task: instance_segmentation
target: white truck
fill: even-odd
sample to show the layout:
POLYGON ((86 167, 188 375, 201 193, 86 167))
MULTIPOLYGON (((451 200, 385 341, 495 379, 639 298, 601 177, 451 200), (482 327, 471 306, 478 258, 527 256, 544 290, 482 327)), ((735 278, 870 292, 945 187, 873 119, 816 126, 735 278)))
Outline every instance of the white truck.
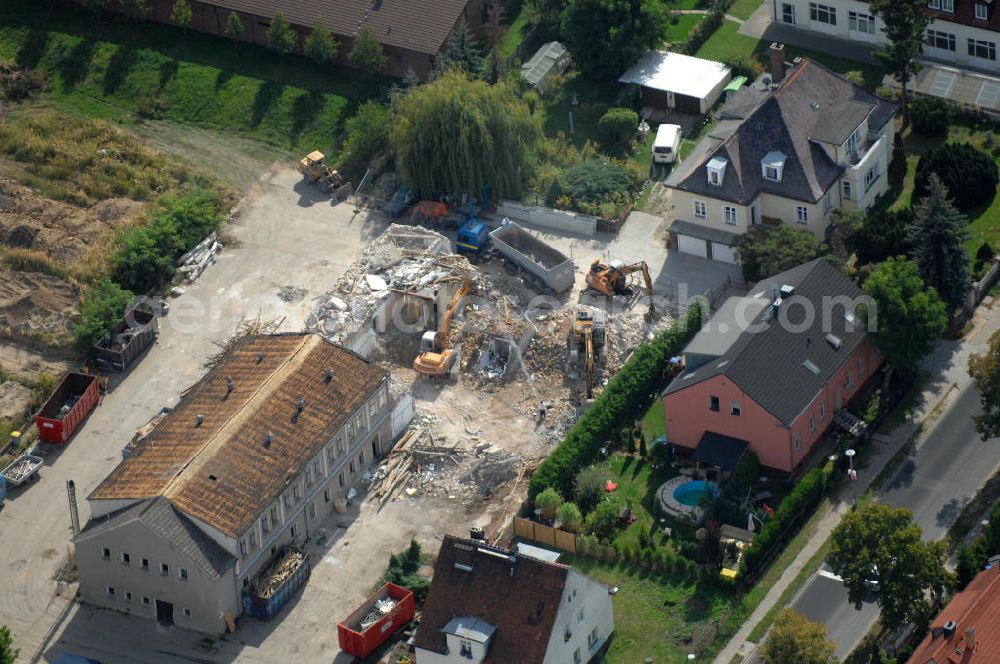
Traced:
POLYGON ((676 161, 680 149, 682 129, 680 125, 672 124, 660 124, 658 128, 652 149, 652 158, 655 163, 672 163, 676 161))

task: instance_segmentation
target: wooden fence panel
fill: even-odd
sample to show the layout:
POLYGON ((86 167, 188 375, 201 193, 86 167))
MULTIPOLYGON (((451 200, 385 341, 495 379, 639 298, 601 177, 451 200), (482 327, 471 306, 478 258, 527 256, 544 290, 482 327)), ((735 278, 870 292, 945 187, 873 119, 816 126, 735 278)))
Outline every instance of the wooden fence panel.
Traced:
POLYGON ((534 524, 535 536, 534 540, 548 546, 555 547, 556 528, 551 527, 536 523, 534 524))
POLYGON ((532 521, 518 517, 514 517, 514 532, 517 537, 531 540, 535 540, 534 525, 536 525, 532 521))
POLYGON ((573 553, 576 553, 576 534, 560 530, 555 530, 555 546, 559 549, 573 553))

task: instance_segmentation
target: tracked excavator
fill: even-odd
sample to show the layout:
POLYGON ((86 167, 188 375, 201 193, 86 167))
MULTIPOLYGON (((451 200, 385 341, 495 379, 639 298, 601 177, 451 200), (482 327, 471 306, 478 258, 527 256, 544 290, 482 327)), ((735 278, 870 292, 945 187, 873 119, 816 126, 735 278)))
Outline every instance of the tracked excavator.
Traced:
POLYGON ((649 311, 647 316, 652 316, 655 312, 653 301, 653 286, 647 263, 643 261, 631 264, 626 264, 620 261, 613 261, 606 263, 599 259, 595 259, 592 263, 590 270, 586 276, 586 282, 588 287, 603 294, 609 298, 613 298, 617 295, 630 295, 632 288, 630 275, 641 271, 644 282, 646 292, 649 298, 649 311))
POLYGON ((453 296, 449 305, 444 314, 440 318, 437 331, 428 331, 424 333, 421 342, 421 352, 412 364, 414 371, 424 375, 439 377, 447 375, 450 371, 455 360, 455 354, 450 344, 451 323, 463 300, 471 291, 471 284, 466 280, 453 296))
POLYGON ((593 391, 598 365, 606 365, 606 312, 590 307, 580 307, 575 311, 571 329, 568 335, 568 359, 571 369, 581 372, 585 378, 587 400, 593 398, 593 391))

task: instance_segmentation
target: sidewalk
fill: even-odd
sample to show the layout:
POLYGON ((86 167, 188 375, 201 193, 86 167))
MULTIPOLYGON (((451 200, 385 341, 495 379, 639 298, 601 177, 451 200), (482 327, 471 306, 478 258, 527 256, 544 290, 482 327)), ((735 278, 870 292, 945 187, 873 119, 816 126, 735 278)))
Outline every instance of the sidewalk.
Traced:
MULTIPOLYGON (((966 370, 969 354, 983 352, 992 333, 1000 329, 1000 307, 990 308, 986 301, 977 311, 973 321, 973 329, 961 340, 941 340, 936 343, 934 352, 923 362, 923 368, 929 375, 912 411, 911 418, 891 432, 884 442, 872 441, 875 450, 857 482, 849 483, 833 498, 834 504, 822 518, 816 532, 755 609, 740 629, 714 660, 715 664, 728 664, 738 654, 745 658, 754 651, 756 645, 748 640, 750 633, 774 606, 802 569, 828 538, 844 514, 850 511, 855 499, 864 493, 887 464, 913 437, 921 424, 930 424, 927 418, 931 415, 937 416, 944 411, 952 397, 972 382, 966 370)), ((918 448, 922 441, 922 436, 915 441, 918 448)))

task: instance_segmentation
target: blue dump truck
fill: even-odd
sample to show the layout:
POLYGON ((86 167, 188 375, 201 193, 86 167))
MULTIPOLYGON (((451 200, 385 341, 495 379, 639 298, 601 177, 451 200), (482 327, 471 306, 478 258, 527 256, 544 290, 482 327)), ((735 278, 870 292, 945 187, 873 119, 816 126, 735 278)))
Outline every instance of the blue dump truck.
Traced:
POLYGON ((456 241, 457 253, 469 256, 474 255, 479 255, 489 247, 490 243, 489 233, 491 228, 479 218, 470 218, 459 227, 456 241))

